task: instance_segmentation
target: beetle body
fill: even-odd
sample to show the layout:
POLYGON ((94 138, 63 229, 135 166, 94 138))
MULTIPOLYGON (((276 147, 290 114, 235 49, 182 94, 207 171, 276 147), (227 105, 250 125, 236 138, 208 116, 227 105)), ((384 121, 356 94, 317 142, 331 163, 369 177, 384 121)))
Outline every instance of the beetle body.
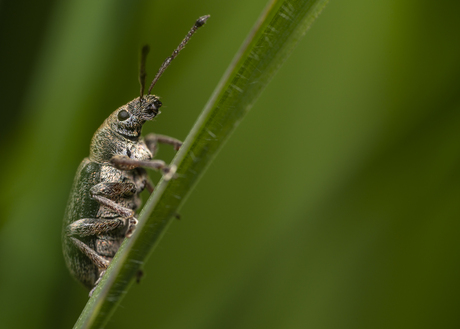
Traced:
POLYGON ((156 117, 162 104, 156 96, 150 94, 153 87, 167 67, 184 47, 196 30, 205 24, 209 16, 202 16, 197 20, 192 28, 172 54, 164 61, 149 88, 147 95, 143 95, 145 83, 145 59, 149 50, 146 45, 142 50, 140 77, 141 87, 140 96, 112 113, 97 130, 92 139, 89 157, 83 160, 77 171, 65 213, 62 234, 64 256, 66 264, 72 275, 92 292, 125 238, 131 236, 137 224, 135 214, 141 203, 140 194, 146 187, 151 194, 154 188, 144 167, 163 171, 164 179, 172 179, 176 167, 168 167, 162 160, 152 160, 158 148, 158 143, 171 144, 177 151, 182 143, 176 139, 167 136, 151 134, 141 138, 141 133, 144 123, 156 117))
MULTIPOLYGON (((69 201, 64 221, 63 248, 66 264, 73 276, 90 290, 100 276, 102 270, 85 254, 78 248, 70 238, 75 235, 70 232, 69 226, 80 219, 87 218, 101 218, 101 213, 104 212, 104 207, 91 197, 90 193, 91 187, 107 180, 108 176, 103 173, 107 171, 108 166, 93 162, 89 158, 85 158, 78 168, 71 193, 72 197, 69 201)), ((78 237, 80 240, 99 255, 108 261, 112 259, 124 238, 127 229, 125 225, 122 225, 108 232, 101 233, 97 235, 83 236, 78 237)), ((118 170, 116 174, 110 176, 120 178, 124 176, 122 172, 118 170)), ((124 198, 126 204, 128 199, 124 198)))
MULTIPOLYGON (((95 133, 92 140, 90 156, 82 161, 77 171, 65 214, 63 230, 63 248, 66 264, 73 275, 88 288, 92 288, 106 267, 95 262, 94 258, 100 257, 99 261, 103 264, 108 264, 115 254, 124 239, 134 228, 136 222, 134 214, 141 204, 139 195, 147 186, 151 186, 147 172, 137 165, 145 161, 151 161, 154 155, 140 135, 142 126, 146 121, 154 118, 159 112, 160 102, 154 95, 147 95, 141 100, 137 98, 112 114, 95 133), (120 122, 124 117, 120 114, 128 113, 130 117, 120 122), (123 162, 133 160, 134 164, 127 164, 123 162), (107 199, 116 204, 115 208, 107 199), (88 255, 93 250, 93 255, 88 255), (83 247, 82 242, 88 249, 83 247)), ((149 145, 153 145, 153 151, 156 151, 156 142, 159 138, 155 135, 148 135, 149 145)), ((150 162, 167 172, 168 170, 161 161, 150 162)), ((180 142, 169 137, 170 144, 180 146, 180 142)))

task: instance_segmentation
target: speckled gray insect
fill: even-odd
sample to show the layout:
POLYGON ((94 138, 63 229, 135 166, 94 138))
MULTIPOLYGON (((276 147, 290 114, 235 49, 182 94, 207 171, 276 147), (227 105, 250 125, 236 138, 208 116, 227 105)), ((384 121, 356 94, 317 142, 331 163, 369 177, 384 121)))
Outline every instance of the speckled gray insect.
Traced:
POLYGON ((109 116, 95 133, 92 139, 89 157, 84 159, 77 170, 64 218, 62 237, 65 262, 72 275, 92 292, 107 268, 125 238, 131 236, 137 224, 136 213, 141 204, 140 194, 146 187, 151 194, 154 188, 144 167, 161 170, 166 180, 173 177, 176 168, 166 166, 162 160, 152 160, 157 150, 158 143, 172 144, 177 151, 181 147, 181 142, 171 137, 153 134, 141 138, 141 131, 144 123, 156 117, 162 104, 157 96, 149 95, 157 80, 199 27, 203 25, 210 16, 203 16, 198 19, 190 31, 172 55, 166 59, 152 82, 147 95, 143 95, 145 80, 144 62, 148 49, 144 47, 140 73, 141 87, 141 96, 118 109, 109 116))

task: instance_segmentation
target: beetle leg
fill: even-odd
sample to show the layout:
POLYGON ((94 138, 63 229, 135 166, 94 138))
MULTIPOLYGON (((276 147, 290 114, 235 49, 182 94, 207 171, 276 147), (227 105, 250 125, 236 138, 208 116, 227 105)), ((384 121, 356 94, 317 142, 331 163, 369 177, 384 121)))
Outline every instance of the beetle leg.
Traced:
POLYGON ((103 234, 118 228, 125 225, 129 224, 130 218, 116 218, 106 219, 100 218, 96 219, 90 218, 86 218, 75 221, 66 227, 66 234, 69 236, 77 236, 82 237, 94 235, 98 235, 103 234))
POLYGON ((103 182, 93 186, 90 190, 90 192, 93 196, 96 195, 108 197, 113 197, 117 196, 126 197, 134 195, 137 191, 136 184, 129 182, 103 182))
POLYGON ((147 180, 146 181, 146 187, 149 193, 152 194, 154 190, 155 186, 150 180, 151 179, 147 180))
POLYGON ((70 237, 70 240, 77 246, 79 250, 89 257, 92 262, 101 270, 105 271, 109 265, 110 261, 97 254, 96 252, 81 241, 73 237, 70 237))
POLYGON ((178 151, 182 144, 182 142, 174 138, 168 136, 155 134, 152 133, 145 136, 144 140, 147 146, 153 155, 154 157, 158 149, 158 143, 173 145, 175 150, 178 151))
POLYGON ((129 225, 127 231, 125 235, 126 237, 130 237, 132 234, 138 222, 136 218, 134 218, 134 216, 135 212, 131 209, 121 206, 115 202, 107 198, 97 195, 93 195, 92 197, 104 206, 105 206, 123 216, 124 218, 127 222, 125 225, 129 225))
POLYGON ((93 199, 94 199, 104 206, 114 211, 123 217, 131 218, 134 216, 135 212, 131 209, 122 206, 112 200, 102 196, 98 195, 92 195, 93 199))
POLYGON ((138 221, 137 219, 133 217, 134 218, 129 219, 128 229, 125 235, 127 238, 131 237, 131 236, 135 229, 138 223, 138 221))
MULTIPOLYGON (((130 227, 137 224, 137 220, 133 217, 135 213, 133 210, 122 206, 110 199, 105 196, 112 196, 110 197, 119 196, 130 196, 136 193, 137 191, 136 185, 132 183, 121 183, 115 182, 111 183, 103 182, 105 183, 100 183, 92 187, 90 190, 92 197, 104 206, 116 212, 127 219, 129 222, 130 227)), ((131 232, 135 228, 131 228, 131 232)))
POLYGON ((142 177, 142 186, 141 190, 147 189, 150 194, 154 191, 155 186, 151 180, 145 169, 141 167, 137 167, 136 170, 139 177, 142 177))
POLYGON ((101 280, 106 271, 107 270, 104 270, 100 272, 99 277, 94 284, 94 286, 89 293, 89 297, 91 297, 97 286, 101 280))
POLYGON ((89 294, 90 298, 91 296, 101 279, 104 274, 110 263, 111 262, 98 254, 84 243, 81 241, 73 237, 70 237, 70 239, 82 253, 84 253, 97 267, 99 271, 99 277, 95 283, 94 286, 90 292, 89 294))
POLYGON ((164 170, 168 168, 163 160, 142 160, 132 159, 126 156, 122 155, 114 155, 110 161, 117 169, 124 170, 131 170, 138 167, 145 167, 156 170, 164 170))
POLYGON ((148 176, 144 181, 145 187, 151 195, 152 192, 153 193, 155 186, 152 182, 148 176))
POLYGON ((126 156, 116 155, 110 161, 117 169, 124 170, 131 170, 138 167, 144 167, 153 169, 157 170, 161 170, 162 173, 165 180, 169 180, 173 177, 176 170, 176 166, 169 166, 171 167, 166 166, 165 162, 161 160, 140 160, 132 159, 126 156))

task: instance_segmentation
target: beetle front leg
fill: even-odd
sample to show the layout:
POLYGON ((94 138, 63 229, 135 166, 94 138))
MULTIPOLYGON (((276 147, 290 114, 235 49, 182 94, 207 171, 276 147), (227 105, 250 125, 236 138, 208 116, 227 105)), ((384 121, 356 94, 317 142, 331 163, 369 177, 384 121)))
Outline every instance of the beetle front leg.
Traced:
POLYGON ((161 171, 165 180, 170 180, 174 175, 176 170, 176 166, 166 166, 165 162, 161 160, 140 160, 132 159, 126 156, 120 155, 115 155, 110 161, 117 169, 124 170, 131 170, 138 167, 143 167, 150 168, 156 170, 161 171))
POLYGON ((182 142, 174 138, 168 136, 150 133, 152 134, 145 135, 144 140, 147 146, 153 155, 154 157, 158 149, 158 145, 159 143, 172 145, 177 152, 182 145, 182 142))

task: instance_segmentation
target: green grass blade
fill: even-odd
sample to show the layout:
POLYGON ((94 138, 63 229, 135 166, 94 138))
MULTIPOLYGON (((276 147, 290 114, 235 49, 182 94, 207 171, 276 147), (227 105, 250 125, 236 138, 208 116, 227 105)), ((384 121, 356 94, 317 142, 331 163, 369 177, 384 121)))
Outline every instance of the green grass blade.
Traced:
POLYGON ((224 143, 253 104, 279 68, 292 51, 329 0, 294 0, 288 1, 274 0, 269 3, 226 72, 173 162, 177 167, 177 179, 167 181, 161 180, 152 196, 148 200, 139 217, 139 225, 133 236, 123 244, 94 294, 89 300, 74 328, 99 328, 103 327, 124 295, 141 265, 157 244, 191 190, 224 143))

